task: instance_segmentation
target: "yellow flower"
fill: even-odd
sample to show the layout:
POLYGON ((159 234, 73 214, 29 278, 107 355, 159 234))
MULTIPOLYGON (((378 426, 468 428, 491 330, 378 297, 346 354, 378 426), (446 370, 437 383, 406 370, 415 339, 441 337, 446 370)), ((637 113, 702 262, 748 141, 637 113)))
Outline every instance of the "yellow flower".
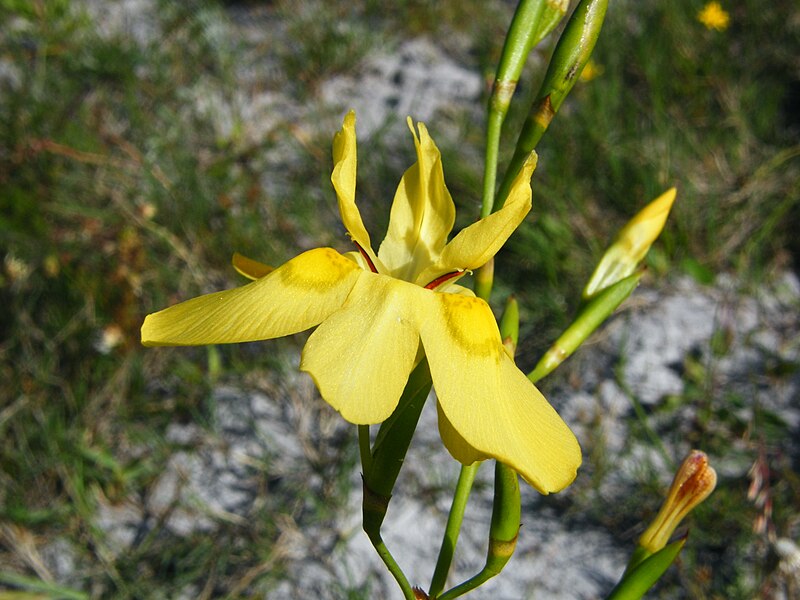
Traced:
MULTIPOLYGON (((342 220, 358 251, 343 255, 330 248, 311 249, 244 287, 199 297, 147 316, 141 330, 144 345, 194 345, 255 341, 289 335, 317 326, 303 349, 300 368, 312 376, 323 398, 349 421, 356 424, 376 424, 389 417, 397 405, 411 371, 421 357, 420 348, 427 357, 438 400, 439 428, 444 444, 455 458, 466 465, 491 457, 511 466, 542 493, 557 491, 572 483, 581 460, 580 448, 572 432, 505 351, 490 306, 456 282, 465 273, 486 263, 501 247, 531 208, 530 180, 536 160, 526 162, 501 210, 471 225, 447 242, 455 217, 455 206, 445 185, 440 153, 421 122, 418 136, 409 118, 418 161, 405 172, 395 195, 386 237, 375 253, 355 202, 356 166, 355 116, 351 111, 333 141, 333 181, 342 220)), ((247 261, 236 260, 239 271, 250 272, 247 261)))
POLYGON ((730 19, 729 13, 723 9, 719 2, 714 1, 707 3, 697 15, 697 20, 709 30, 714 29, 721 32, 728 28, 730 19))
POLYGON ((633 273, 663 229, 676 196, 676 188, 671 188, 649 204, 638 213, 622 228, 613 242, 601 258, 583 292, 583 298, 588 299, 633 273))
POLYGON ((599 76, 603 74, 604 70, 604 66, 600 65, 590 58, 584 67, 580 75, 580 80, 584 82, 589 82, 599 76))

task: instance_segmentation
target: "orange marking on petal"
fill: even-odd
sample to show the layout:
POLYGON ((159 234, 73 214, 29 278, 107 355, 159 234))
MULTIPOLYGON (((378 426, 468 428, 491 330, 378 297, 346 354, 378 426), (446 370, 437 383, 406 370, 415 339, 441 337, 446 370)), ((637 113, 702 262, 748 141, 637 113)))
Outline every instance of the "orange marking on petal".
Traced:
POLYGON ((378 272, 373 262, 369 256, 359 243, 354 240, 352 240, 355 245, 362 256, 367 262, 370 268, 373 273, 377 273, 378 272))
POLYGON ((455 271, 441 276, 433 280, 423 287, 431 290, 435 289, 440 285, 445 282, 461 274, 463 271, 455 271))

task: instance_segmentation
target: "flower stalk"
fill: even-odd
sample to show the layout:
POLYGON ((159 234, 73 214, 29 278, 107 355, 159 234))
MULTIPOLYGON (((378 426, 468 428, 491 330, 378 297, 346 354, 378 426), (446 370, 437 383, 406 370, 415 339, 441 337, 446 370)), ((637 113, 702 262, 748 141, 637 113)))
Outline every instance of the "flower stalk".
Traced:
POLYGON ((637 286, 643 274, 643 270, 623 279, 604 289, 587 303, 582 306, 574 320, 545 353, 527 377, 535 383, 553 371, 577 350, 580 346, 630 295, 637 286))
POLYGON ((415 599, 415 593, 404 573, 386 546, 380 532, 391 499, 394 486, 418 422, 422 408, 431 388, 431 377, 427 362, 423 359, 412 373, 395 411, 380 427, 373 449, 369 450, 369 426, 359 426, 359 440, 362 462, 363 495, 362 500, 362 527, 382 560, 399 585, 406 599, 415 599))
POLYGON ((439 596, 434 596, 439 600, 452 600, 473 590, 500 573, 514 553, 520 526, 521 507, 518 475, 515 471, 502 463, 496 461, 494 485, 495 492, 486 563, 482 570, 471 578, 439 596))
POLYGON ((676 559, 688 539, 684 537, 666 546, 654 554, 636 563, 634 567, 626 569, 623 577, 605 600, 639 600, 661 577, 676 559))
POLYGON ((476 462, 471 465, 461 467, 459 477, 454 494, 442 543, 434 571, 429 591, 429 596, 437 599, 445 587, 447 577, 451 566, 459 536, 467 503, 480 463, 476 462))

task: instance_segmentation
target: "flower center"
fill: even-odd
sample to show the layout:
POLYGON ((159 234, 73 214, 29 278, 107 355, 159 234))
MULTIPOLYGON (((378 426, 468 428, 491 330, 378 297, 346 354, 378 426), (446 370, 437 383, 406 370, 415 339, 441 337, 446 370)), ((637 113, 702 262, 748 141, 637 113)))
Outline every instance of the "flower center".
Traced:
MULTIPOLYGON (((424 286, 425 289, 434 290, 444 283, 462 274, 463 270, 458 270, 444 274, 434 279, 424 286)), ((370 271, 377 274, 378 270, 369 255, 359 243, 354 240, 352 240, 361 255, 369 266, 370 271)))

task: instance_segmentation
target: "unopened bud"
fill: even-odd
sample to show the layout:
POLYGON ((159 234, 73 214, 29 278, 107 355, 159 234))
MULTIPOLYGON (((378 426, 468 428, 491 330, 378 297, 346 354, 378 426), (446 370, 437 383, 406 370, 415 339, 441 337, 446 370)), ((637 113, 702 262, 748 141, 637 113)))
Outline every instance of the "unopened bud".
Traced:
POLYGON ((657 516, 639 540, 639 546, 652 554, 657 552, 667 544, 675 529, 686 515, 710 495, 715 487, 717 480, 716 472, 709 466, 707 454, 694 449, 683 462, 676 474, 669 491, 668 495, 657 516))
POLYGON ((646 206, 625 225, 602 257, 583 292, 583 299, 589 299, 601 291, 633 273, 663 229, 676 195, 676 188, 672 188, 646 206))

